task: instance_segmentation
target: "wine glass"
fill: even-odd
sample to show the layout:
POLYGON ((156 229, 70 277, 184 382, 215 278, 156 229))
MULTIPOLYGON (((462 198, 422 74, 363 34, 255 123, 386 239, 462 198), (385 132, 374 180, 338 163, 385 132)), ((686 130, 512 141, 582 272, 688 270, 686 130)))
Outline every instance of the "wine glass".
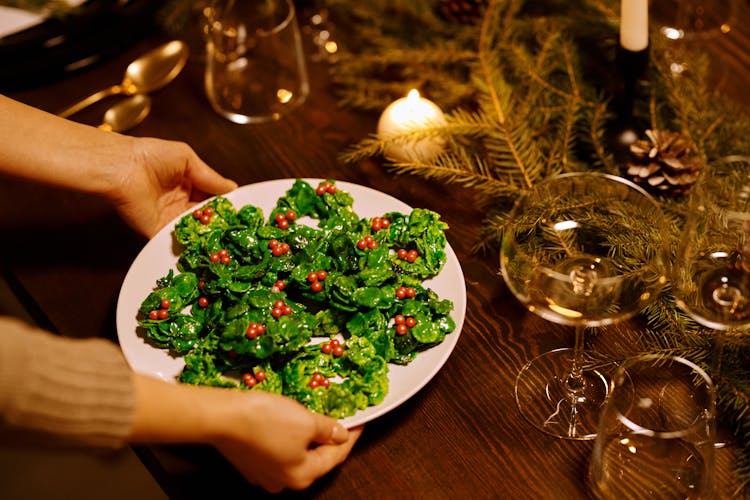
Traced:
POLYGON ((664 0, 659 3, 658 8, 652 9, 652 17, 658 28, 659 33, 663 36, 672 59, 670 66, 671 71, 677 75, 690 70, 690 65, 686 52, 688 48, 700 48, 713 39, 730 33, 736 24, 737 0, 664 0))
POLYGON ((688 206, 688 212, 678 248, 672 280, 675 302, 683 311, 700 324, 717 331, 712 370, 718 371, 725 331, 750 327, 750 157, 735 155, 725 157, 714 163, 709 171, 705 172, 693 188, 688 206))
POLYGON ((652 354, 632 358, 619 367, 613 378, 611 392, 602 414, 589 468, 589 478, 593 492, 600 499, 643 498, 676 498, 687 499, 710 498, 713 491, 715 426, 715 390, 710 377, 697 365, 681 357, 652 354))
POLYGON ((607 325, 631 317, 652 301, 666 282, 669 260, 665 217, 656 201, 640 187, 620 177, 592 172, 580 172, 559 175, 543 181, 518 199, 511 214, 511 223, 505 228, 501 248, 501 267, 503 278, 514 295, 531 311, 550 321, 575 327, 575 347, 546 352, 527 363, 518 374, 515 386, 516 402, 521 414, 535 427, 555 437, 586 441, 595 437, 600 409, 608 394, 608 379, 601 371, 584 368, 584 328, 607 325))

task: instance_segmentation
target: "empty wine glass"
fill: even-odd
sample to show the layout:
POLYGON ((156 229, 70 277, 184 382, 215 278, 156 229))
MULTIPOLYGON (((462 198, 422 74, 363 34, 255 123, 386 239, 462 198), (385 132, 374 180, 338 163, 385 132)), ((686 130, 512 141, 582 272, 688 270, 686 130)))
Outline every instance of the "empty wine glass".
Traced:
POLYGON ((611 393, 603 411, 589 469, 589 477, 592 489, 598 498, 607 499, 640 498, 685 499, 712 498, 713 488, 715 424, 715 390, 710 377, 697 365, 681 357, 651 354, 632 358, 619 367, 613 378, 611 393))
POLYGON ((718 371, 724 331, 750 328, 750 157, 734 155, 726 157, 714 163, 693 188, 688 206, 688 212, 678 248, 672 280, 675 303, 686 313, 701 325, 716 330, 716 346, 712 369, 718 371))
POLYGON ((688 55, 689 49, 705 48, 705 44, 715 38, 730 33, 735 26, 736 20, 737 0, 661 0, 657 8, 652 9, 652 20, 658 27, 658 31, 662 35, 671 58, 670 69, 676 76, 691 69, 688 55))
POLYGON ((563 174, 541 182, 517 200, 511 215, 511 223, 504 230, 501 252, 501 273, 511 292, 531 311, 550 321, 575 327, 575 347, 546 352, 527 363, 518 374, 515 387, 516 401, 521 414, 538 429, 557 437, 580 440, 593 439, 596 434, 600 409, 608 393, 608 378, 600 371, 584 368, 584 328, 607 325, 631 317, 653 300, 666 282, 669 258, 664 214, 655 200, 641 188, 623 178, 591 172, 563 174))

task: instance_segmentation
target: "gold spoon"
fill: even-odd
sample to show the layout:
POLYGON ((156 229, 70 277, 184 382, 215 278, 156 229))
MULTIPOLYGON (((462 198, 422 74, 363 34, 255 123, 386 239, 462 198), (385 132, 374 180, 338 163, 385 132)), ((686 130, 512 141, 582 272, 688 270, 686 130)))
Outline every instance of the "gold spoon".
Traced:
POLYGON ((183 41, 175 40, 153 49, 135 60, 128 65, 121 83, 99 91, 58 113, 62 117, 67 117, 106 97, 117 94, 131 95, 148 93, 159 89, 171 82, 181 71, 187 62, 188 54, 188 47, 183 41))
POLYGON ((109 108, 105 113, 103 119, 103 123, 97 127, 105 131, 121 132, 128 130, 140 124, 150 111, 151 107, 151 98, 144 94, 137 94, 123 100, 109 108))

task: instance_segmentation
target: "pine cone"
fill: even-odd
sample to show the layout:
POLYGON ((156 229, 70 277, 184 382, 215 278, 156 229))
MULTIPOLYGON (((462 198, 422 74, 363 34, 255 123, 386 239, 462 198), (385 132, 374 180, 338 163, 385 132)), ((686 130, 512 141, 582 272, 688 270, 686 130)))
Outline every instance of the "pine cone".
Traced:
POLYGON ((647 140, 638 140, 630 146, 631 159, 627 167, 627 175, 635 182, 653 192, 675 196, 679 196, 688 192, 697 179, 703 166, 703 162, 690 153, 691 143, 679 133, 666 130, 646 130, 647 140))
POLYGON ((439 4, 439 12, 446 20, 462 24, 476 24, 483 16, 489 0, 441 0, 439 4))

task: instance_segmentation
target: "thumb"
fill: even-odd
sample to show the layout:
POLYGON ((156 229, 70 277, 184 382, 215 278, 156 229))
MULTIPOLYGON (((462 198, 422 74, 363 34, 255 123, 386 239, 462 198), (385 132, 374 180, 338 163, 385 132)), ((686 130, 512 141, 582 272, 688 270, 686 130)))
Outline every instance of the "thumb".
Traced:
POLYGON ((335 419, 319 414, 313 413, 315 420, 315 429, 312 437, 312 441, 322 444, 332 443, 339 444, 346 442, 348 438, 349 433, 346 428, 335 419))
POLYGON ((239 187, 236 182, 223 176, 199 159, 194 159, 190 165, 189 175, 196 189, 207 194, 213 195, 226 193, 239 187))

